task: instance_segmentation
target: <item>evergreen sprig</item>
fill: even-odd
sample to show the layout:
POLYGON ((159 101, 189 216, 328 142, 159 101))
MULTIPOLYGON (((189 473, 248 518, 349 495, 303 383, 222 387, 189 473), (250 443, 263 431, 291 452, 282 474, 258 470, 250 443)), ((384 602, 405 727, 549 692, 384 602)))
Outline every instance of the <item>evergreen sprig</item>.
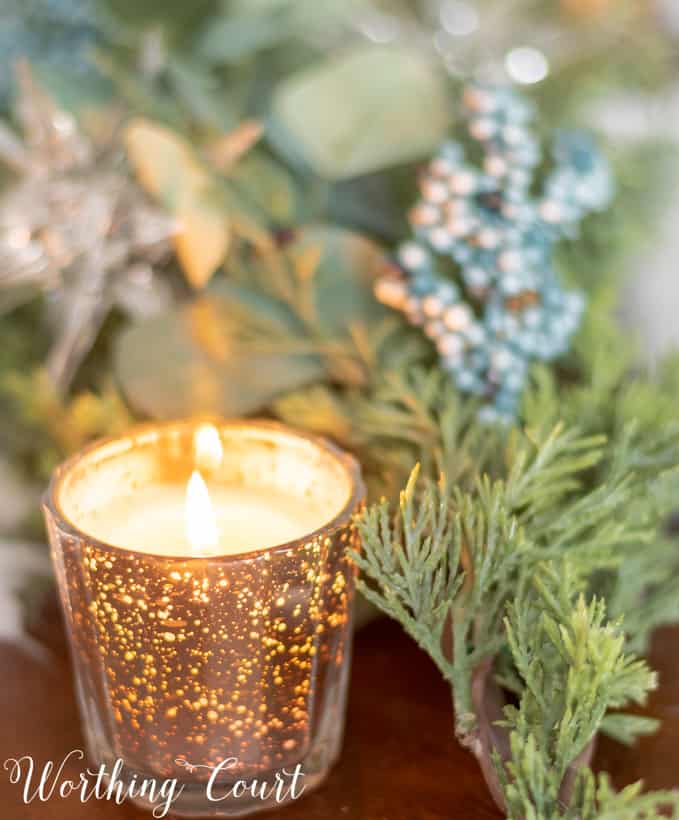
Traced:
POLYGON ((576 805, 582 806, 580 815, 570 814, 565 817, 578 817, 584 820, 665 820, 676 815, 678 804, 677 793, 670 791, 657 791, 646 794, 641 793, 642 783, 638 782, 630 785, 618 792, 613 789, 606 774, 596 777, 589 771, 584 771, 579 779, 577 792, 583 796, 577 796, 576 805))
POLYGON ((500 631, 507 591, 518 568, 525 545, 522 530, 503 505, 504 486, 482 481, 478 504, 469 493, 447 487, 443 479, 437 483, 427 479, 422 487, 418 486, 419 468, 415 468, 400 498, 399 509, 392 515, 388 501, 370 508, 358 522, 364 550, 354 556, 366 579, 359 581, 360 588, 371 602, 402 624, 406 630, 430 656, 453 688, 458 736, 464 744, 473 744, 476 722, 472 700, 472 677, 476 668, 500 649, 503 641, 500 631))
MULTIPOLYGON (((620 623, 607 621, 605 601, 595 598, 586 603, 577 574, 567 562, 539 565, 531 578, 522 577, 515 600, 510 603, 505 621, 506 634, 514 665, 522 683, 522 693, 517 707, 506 706, 504 726, 509 732, 511 758, 506 765, 495 754, 495 761, 510 818, 539 818, 546 820, 565 817, 600 817, 599 811, 609 800, 615 802, 610 792, 593 799, 589 788, 573 787, 592 776, 585 764, 588 750, 609 709, 619 709, 631 702, 643 704, 648 691, 656 687, 656 677, 645 662, 623 652, 625 640, 620 623), (581 762, 582 768, 576 769, 573 762, 581 762)), ((617 712, 615 716, 620 734, 654 731, 655 723, 617 712)))
POLYGON ((455 484, 413 471, 395 510, 386 500, 369 508, 357 521, 363 548, 355 557, 363 576, 360 586, 369 600, 400 623, 433 660, 452 687, 458 737, 481 758, 490 756, 483 730, 490 720, 473 691, 492 663, 497 681, 517 694, 519 706, 506 708, 504 729, 508 733, 509 757, 504 761, 496 748, 494 759, 510 818, 599 818, 618 807, 636 818, 668 802, 678 806, 677 800, 662 794, 651 799, 631 789, 618 795, 590 773, 582 758, 597 731, 606 731, 627 742, 656 728, 653 721, 619 712, 629 702, 642 704, 656 680, 648 666, 629 652, 620 619, 608 620, 606 602, 595 594, 599 575, 615 579, 627 550, 653 538, 654 516, 640 516, 635 497, 641 490, 625 455, 613 460, 602 485, 594 480, 609 456, 604 436, 588 435, 558 425, 548 433, 512 431, 501 455, 488 461, 488 474, 455 484))
POLYGON ((429 483, 425 490, 416 496, 419 466, 413 470, 409 482, 401 493, 399 513, 393 517, 387 500, 370 508, 358 522, 364 545, 363 551, 354 556, 365 577, 372 579, 380 585, 375 589, 360 579, 359 585, 368 599, 402 624, 408 632, 433 659, 445 677, 453 684, 455 677, 452 659, 446 656, 443 644, 443 635, 451 604, 460 590, 463 578, 460 569, 461 543, 451 504, 443 486, 429 483), (388 578, 390 582, 380 584, 380 580, 388 578))
POLYGON ((549 425, 559 418, 589 434, 606 436, 606 444, 602 456, 585 477, 588 488, 604 487, 616 482, 626 497, 617 521, 624 524, 621 540, 611 539, 616 568, 592 578, 592 590, 606 599, 612 617, 624 614, 629 648, 644 652, 653 629, 662 624, 676 622, 679 615, 675 580, 679 567, 679 551, 667 532, 668 521, 675 509, 679 485, 679 427, 676 411, 679 388, 679 361, 676 356, 667 357, 660 365, 656 374, 645 373, 635 365, 634 349, 600 306, 588 313, 588 320, 574 352, 573 363, 578 376, 572 383, 558 384, 557 375, 542 369, 536 370, 534 387, 524 398, 524 419, 528 425, 549 425))

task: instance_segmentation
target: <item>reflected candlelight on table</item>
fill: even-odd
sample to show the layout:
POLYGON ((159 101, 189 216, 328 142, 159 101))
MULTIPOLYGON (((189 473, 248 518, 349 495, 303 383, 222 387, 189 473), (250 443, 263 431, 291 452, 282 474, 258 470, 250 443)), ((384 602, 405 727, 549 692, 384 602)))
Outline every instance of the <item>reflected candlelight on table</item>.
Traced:
MULTIPOLYGON (((215 815, 215 806, 205 806, 204 772, 229 757, 239 762, 224 772, 225 780, 269 776, 275 771, 301 764, 308 787, 321 781, 340 751, 350 649, 354 572, 346 550, 355 537, 351 518, 362 501, 363 489, 357 463, 330 444, 265 422, 197 423, 188 421, 143 427, 123 438, 97 444, 57 470, 44 507, 68 627, 90 755, 97 764, 122 758, 129 775, 178 777, 185 788, 174 810, 179 813, 215 815), (177 757, 197 764, 193 773, 175 770, 177 757)), ((219 804, 223 816, 263 807, 260 800, 248 808, 241 800, 235 808, 219 804)))

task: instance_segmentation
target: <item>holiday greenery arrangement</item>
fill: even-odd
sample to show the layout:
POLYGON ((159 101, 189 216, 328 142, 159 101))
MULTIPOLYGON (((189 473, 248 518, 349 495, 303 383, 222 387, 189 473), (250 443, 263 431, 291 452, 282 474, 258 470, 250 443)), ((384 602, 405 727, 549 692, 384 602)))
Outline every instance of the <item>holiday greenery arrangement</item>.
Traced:
MULTIPOLYGON (((95 49, 97 72, 82 76, 80 47, 63 63, 46 54, 48 70, 19 62, 10 123, 0 129, 0 154, 7 168, 0 194, 0 408, 0 450, 17 482, 39 485, 58 460, 91 437, 121 430, 137 417, 263 413, 330 437, 358 455, 373 502, 358 522, 363 548, 356 556, 364 597, 399 622, 430 656, 452 688, 457 736, 478 759, 495 800, 510 818, 613 820, 660 817, 679 804, 673 793, 643 794, 637 784, 619 792, 589 768, 598 732, 629 743, 655 725, 624 710, 644 701, 657 679, 642 658, 655 626, 679 622, 679 552, 667 526, 679 495, 679 359, 670 357, 648 375, 614 316, 619 267, 650 208, 644 196, 666 157, 660 146, 605 147, 612 171, 589 136, 546 133, 578 111, 577 93, 602 81, 574 44, 586 38, 603 65, 619 59, 617 84, 639 83, 617 38, 633 22, 652 46, 656 82, 663 82, 665 43, 634 4, 572 3, 540 17, 536 38, 558 22, 569 35, 550 79, 537 94, 544 133, 532 134, 533 105, 510 87, 473 83, 462 94, 459 61, 445 44, 474 19, 445 3, 435 25, 419 4, 285 3, 132 4, 107 0, 74 17, 57 2, 59 24, 95 49), (420 161, 439 151, 419 176, 421 200, 411 211, 420 161), (435 35, 440 64, 423 50, 435 35)), ((476 66, 471 38, 464 63, 476 66)))

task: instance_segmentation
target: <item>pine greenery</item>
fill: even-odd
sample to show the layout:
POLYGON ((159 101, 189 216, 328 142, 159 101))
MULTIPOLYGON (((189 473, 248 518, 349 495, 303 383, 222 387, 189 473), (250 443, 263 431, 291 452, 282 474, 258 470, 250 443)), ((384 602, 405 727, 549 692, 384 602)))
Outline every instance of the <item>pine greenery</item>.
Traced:
POLYGON ((472 694, 474 676, 483 663, 493 658, 503 684, 516 693, 519 705, 506 708, 504 726, 508 733, 511 753, 507 764, 494 756, 508 814, 511 818, 606 817, 613 811, 625 811, 629 817, 662 816, 644 813, 668 802, 679 807, 679 799, 665 795, 647 797, 632 789, 617 796, 585 766, 578 771, 567 807, 561 793, 570 767, 601 729, 627 742, 654 728, 653 722, 618 711, 630 703, 642 704, 657 680, 645 663, 626 650, 626 635, 619 620, 608 620, 605 602, 591 593, 592 579, 601 571, 614 572, 619 563, 616 548, 649 536, 638 528, 631 530, 627 513, 637 485, 623 475, 569 501, 581 477, 602 459, 602 440, 556 429, 538 443, 516 433, 506 447, 506 479, 477 478, 472 492, 412 473, 395 512, 386 500, 368 509, 358 521, 363 547, 355 558, 362 572, 361 588, 368 599, 400 623, 430 656, 453 688, 458 738, 478 753, 479 720, 472 694))
POLYGON ((508 736, 509 755, 493 759, 509 818, 559 818, 660 818, 679 808, 679 799, 672 793, 643 794, 639 783, 616 793, 605 776, 595 776, 583 760, 571 767, 601 730, 626 743, 654 729, 653 721, 624 713, 626 704, 643 703, 656 678, 635 653, 643 653, 656 626, 679 621, 679 601, 676 591, 679 551, 667 528, 679 487, 679 430, 676 409, 679 392, 679 358, 670 356, 651 374, 637 365, 636 351, 612 319, 613 288, 592 288, 592 303, 571 355, 558 368, 536 367, 522 407, 522 430, 480 429, 473 421, 473 407, 459 399, 443 375, 421 364, 374 385, 368 399, 333 399, 350 412, 352 430, 361 429, 367 446, 397 468, 411 459, 422 462, 402 491, 397 509, 387 499, 367 510, 358 523, 364 545, 358 560, 365 597, 400 623, 431 657, 452 686, 458 737, 474 750, 480 719, 472 694, 475 670, 492 661, 495 679, 516 698, 516 705, 505 709, 503 727, 508 736), (567 803, 563 798, 564 782, 570 779, 567 803))
MULTIPOLYGON (((578 783, 565 808, 562 797, 563 785, 571 765, 585 750, 604 721, 608 708, 619 709, 631 702, 643 704, 648 691, 656 686, 655 676, 644 662, 624 653, 624 636, 618 624, 607 621, 604 601, 594 598, 587 604, 570 564, 540 564, 532 579, 521 578, 515 599, 509 605, 504 624, 513 662, 523 687, 518 706, 505 708, 505 725, 510 734, 511 759, 506 768, 496 759, 509 815, 516 818, 599 817, 606 801, 594 800, 590 792, 594 781, 587 768, 581 769, 576 776, 578 783)), ((621 734, 628 736, 654 728, 618 712, 614 716, 621 734)))

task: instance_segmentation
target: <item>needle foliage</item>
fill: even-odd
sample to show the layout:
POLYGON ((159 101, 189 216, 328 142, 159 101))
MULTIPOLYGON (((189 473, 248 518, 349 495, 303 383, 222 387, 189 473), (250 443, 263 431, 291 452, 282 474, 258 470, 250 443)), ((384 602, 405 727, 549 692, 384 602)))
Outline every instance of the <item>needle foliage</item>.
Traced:
MULTIPOLYGON (((508 816, 516 818, 660 817, 663 807, 679 805, 674 795, 644 795, 637 786, 616 794, 605 778, 596 778, 581 757, 598 732, 607 732, 627 744, 655 728, 654 721, 624 712, 625 706, 645 703, 647 693, 657 685, 655 675, 633 651, 644 647, 654 626, 677 620, 675 582, 676 546, 663 530, 676 484, 677 430, 649 414, 612 422, 612 432, 594 432, 604 425, 589 424, 580 429, 560 423, 549 429, 550 412, 536 413, 537 402, 527 413, 539 426, 497 434, 478 474, 470 469, 449 482, 445 465, 455 463, 456 441, 439 441, 439 479, 415 469, 395 506, 385 499, 367 510, 358 521, 363 547, 356 557, 366 598, 397 620, 429 655, 452 686, 457 736, 479 754, 492 756, 508 816), (475 678, 485 663, 516 705, 506 706, 501 726, 507 737, 508 755, 479 747, 483 723, 489 719, 474 693, 475 678)), ((630 391, 641 390, 661 404, 666 386, 641 383, 635 387, 615 382, 625 402, 630 391)), ((559 408, 567 416, 580 391, 572 391, 559 408)), ((458 439, 463 454, 467 431, 458 439)), ((615 414, 608 394, 608 416, 615 414)))

